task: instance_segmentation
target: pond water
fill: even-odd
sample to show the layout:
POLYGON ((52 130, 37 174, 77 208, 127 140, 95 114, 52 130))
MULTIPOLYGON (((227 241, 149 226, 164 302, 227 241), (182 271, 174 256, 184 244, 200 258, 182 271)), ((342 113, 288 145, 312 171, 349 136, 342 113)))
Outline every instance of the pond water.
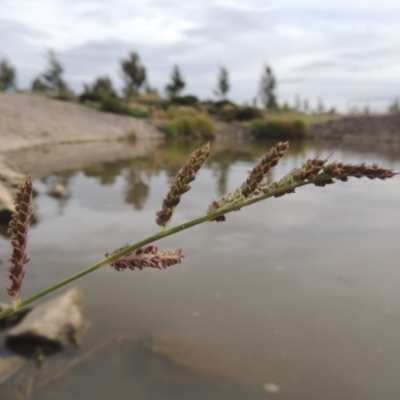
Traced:
MULTIPOLYGON (((81 348, 48 357, 39 372, 32 366, 26 367, 22 378, 0 389, 6 399, 258 399, 391 400, 399 397, 400 383, 400 179, 396 177, 387 181, 354 180, 322 188, 308 187, 299 189, 296 194, 269 200, 228 215, 225 223, 207 223, 158 242, 159 248, 182 247, 186 256, 183 263, 163 271, 153 270, 116 272, 107 266, 77 282, 86 295, 90 328, 81 348)), ((160 148, 150 156, 35 179, 39 222, 31 230, 28 253, 31 258, 24 284, 24 295, 28 296, 99 261, 106 252, 156 233, 159 227, 153 222, 169 184, 193 147, 174 145, 160 148), (56 181, 65 184, 72 195, 66 199, 55 199, 46 194, 56 181)), ((252 166, 270 146, 265 144, 218 145, 212 158, 200 172, 190 191, 184 197, 172 221, 176 225, 203 215, 209 203, 239 186, 252 166)), ((310 157, 319 156, 347 162, 374 162, 400 171, 400 152, 378 151, 375 146, 359 151, 338 145, 323 145, 308 142, 292 144, 288 154, 272 172, 271 179, 277 179, 310 157)), ((6 238, 0 237, 1 259, 7 259, 9 251, 6 238)))

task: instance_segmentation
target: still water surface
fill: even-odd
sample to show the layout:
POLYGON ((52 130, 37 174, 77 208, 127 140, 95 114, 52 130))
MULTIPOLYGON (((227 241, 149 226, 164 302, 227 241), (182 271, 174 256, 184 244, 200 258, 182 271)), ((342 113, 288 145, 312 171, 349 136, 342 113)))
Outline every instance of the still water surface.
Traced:
MULTIPOLYGON (((234 399, 329 400, 392 400, 400 397, 400 178, 387 181, 355 180, 323 188, 304 187, 295 194, 273 199, 229 215, 225 223, 207 223, 159 242, 159 248, 182 247, 186 255, 183 263, 163 271, 116 272, 107 267, 77 282, 87 296, 87 313, 91 327, 78 353, 69 352, 50 357, 45 363, 43 373, 27 369, 37 384, 30 399, 234 399), (166 357, 150 351, 143 344, 156 332, 166 335, 175 347, 166 357), (71 365, 60 377, 45 381, 52 369, 65 364, 71 365), (83 357, 77 364, 67 364, 79 357, 83 357)), ((31 294, 98 261, 104 253, 157 232, 154 218, 170 182, 192 148, 174 146, 160 149, 152 156, 47 177, 34 181, 39 192, 37 203, 40 221, 31 231, 29 246, 30 261, 25 284, 25 295, 31 294), (55 182, 65 183, 72 194, 68 199, 57 200, 45 194, 55 182)), ((202 215, 211 201, 238 187, 247 176, 247 172, 270 146, 250 144, 232 148, 220 146, 211 160, 200 173, 176 212, 172 226, 202 215)), ((297 143, 274 170, 271 179, 280 177, 309 157, 319 156, 347 162, 377 162, 400 171, 400 154, 377 153, 374 148, 361 152, 336 147, 297 143)), ((20 392, 27 392, 28 379, 18 383, 20 392)), ((2 250, 7 241, 1 237, 2 250)))

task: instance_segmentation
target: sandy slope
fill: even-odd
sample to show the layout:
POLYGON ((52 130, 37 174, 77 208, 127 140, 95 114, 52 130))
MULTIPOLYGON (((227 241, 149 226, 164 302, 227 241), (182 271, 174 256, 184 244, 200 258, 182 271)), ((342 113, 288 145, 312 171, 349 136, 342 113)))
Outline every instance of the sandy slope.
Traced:
POLYGON ((42 144, 85 141, 113 140, 122 138, 133 131, 139 139, 161 138, 162 134, 156 128, 146 121, 127 116, 123 116, 102 112, 80 105, 23 94, 9 93, 0 93, 0 152, 34 146, 42 144))

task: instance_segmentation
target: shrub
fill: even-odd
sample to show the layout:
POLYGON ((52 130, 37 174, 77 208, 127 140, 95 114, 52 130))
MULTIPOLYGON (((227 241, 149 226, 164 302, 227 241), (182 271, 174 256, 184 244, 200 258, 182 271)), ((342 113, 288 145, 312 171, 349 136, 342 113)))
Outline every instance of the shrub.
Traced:
POLYGON ((185 96, 176 96, 172 98, 171 97, 170 103, 174 105, 188 106, 193 107, 198 109, 202 108, 199 100, 196 96, 192 95, 187 95, 185 96))
POLYGON ((220 117, 223 121, 228 122, 235 120, 235 116, 237 107, 233 105, 227 104, 220 109, 216 109, 213 113, 220 117))
POLYGON ((149 110, 142 107, 131 108, 122 100, 118 98, 105 98, 101 103, 100 109, 103 111, 110 112, 123 115, 127 115, 132 116, 138 118, 146 118, 150 116, 149 110))
POLYGON ((160 98, 158 94, 154 93, 145 93, 139 95, 135 98, 135 102, 141 104, 151 107, 159 108, 163 108, 164 107, 164 103, 169 101, 160 98))
POLYGON ((218 101, 214 101, 216 102, 210 100, 206 101, 203 101, 201 104, 204 109, 210 114, 215 115, 219 115, 224 107, 237 107, 234 103, 226 99, 223 100, 218 101))
POLYGON ((263 111, 255 107, 247 106, 238 106, 234 103, 228 100, 222 100, 214 102, 210 101, 204 102, 202 104, 205 110, 209 113, 218 117, 224 121, 228 122, 235 121, 247 121, 263 117, 263 111))
POLYGON ((235 119, 239 121, 247 121, 263 117, 263 114, 261 110, 257 108, 253 107, 245 106, 247 107, 241 107, 236 109, 235 119))
POLYGON ((257 108, 248 106, 242 107, 236 107, 231 105, 227 105, 223 107, 223 108, 220 114, 221 118, 225 121, 229 122, 234 120, 239 121, 247 121, 263 117, 263 112, 257 108))
POLYGON ((67 89, 68 90, 63 90, 56 94, 55 98, 58 100, 60 100, 70 102, 76 102, 77 100, 77 96, 72 91, 67 89))
POLYGON ((146 107, 142 107, 138 106, 140 107, 128 107, 128 111, 127 114, 137 118, 149 118, 150 116, 150 110, 146 107))
POLYGON ((164 127, 167 134, 167 137, 172 138, 203 139, 211 139, 215 138, 215 128, 214 124, 212 120, 206 116, 202 115, 197 115, 199 116, 189 117, 190 116, 179 117, 166 122, 164 127))
POLYGON ((192 107, 186 106, 172 106, 174 107, 169 107, 166 113, 167 118, 171 119, 183 117, 196 117, 202 115, 197 109, 192 107))
POLYGON ((108 97, 109 98, 104 98, 101 103, 100 109, 103 111, 113 112, 113 113, 129 115, 129 110, 127 106, 119 99, 118 98, 108 97))
POLYGON ((273 119, 265 120, 261 119, 257 119, 251 122, 251 134, 257 139, 268 139, 272 138, 289 139, 301 139, 309 137, 309 132, 307 124, 301 120, 287 120, 273 119))
POLYGON ((237 107, 236 104, 226 99, 222 100, 221 100, 213 102, 213 106, 220 109, 225 107, 226 106, 230 106, 237 107))
POLYGON ((84 88, 84 92, 79 96, 79 101, 83 103, 87 101, 93 102, 100 103, 107 99, 114 98, 112 99, 117 99, 117 94, 114 88, 111 80, 106 76, 97 78, 95 82, 91 85, 85 84, 84 88))

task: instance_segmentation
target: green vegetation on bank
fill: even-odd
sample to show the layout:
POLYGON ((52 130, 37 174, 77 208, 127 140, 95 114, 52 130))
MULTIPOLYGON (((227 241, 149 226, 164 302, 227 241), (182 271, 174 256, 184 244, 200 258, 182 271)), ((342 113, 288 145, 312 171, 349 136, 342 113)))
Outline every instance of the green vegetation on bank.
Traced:
POLYGON ((251 122, 250 131, 252 135, 257 139, 285 139, 283 140, 292 139, 300 139, 311 138, 309 125, 304 120, 296 119, 292 120, 288 119, 279 119, 275 118, 273 119, 256 119, 251 122))
POLYGON ((138 118, 146 118, 150 117, 150 113, 147 107, 135 106, 134 104, 133 106, 128 103, 117 98, 106 98, 102 100, 100 106, 100 110, 114 113, 124 115, 132 116, 138 118))
POLYGON ((215 124, 210 118, 205 115, 200 115, 192 117, 187 116, 175 118, 176 119, 168 120, 165 124, 165 130, 168 138, 177 139, 181 138, 200 139, 211 139, 215 138, 215 124))

